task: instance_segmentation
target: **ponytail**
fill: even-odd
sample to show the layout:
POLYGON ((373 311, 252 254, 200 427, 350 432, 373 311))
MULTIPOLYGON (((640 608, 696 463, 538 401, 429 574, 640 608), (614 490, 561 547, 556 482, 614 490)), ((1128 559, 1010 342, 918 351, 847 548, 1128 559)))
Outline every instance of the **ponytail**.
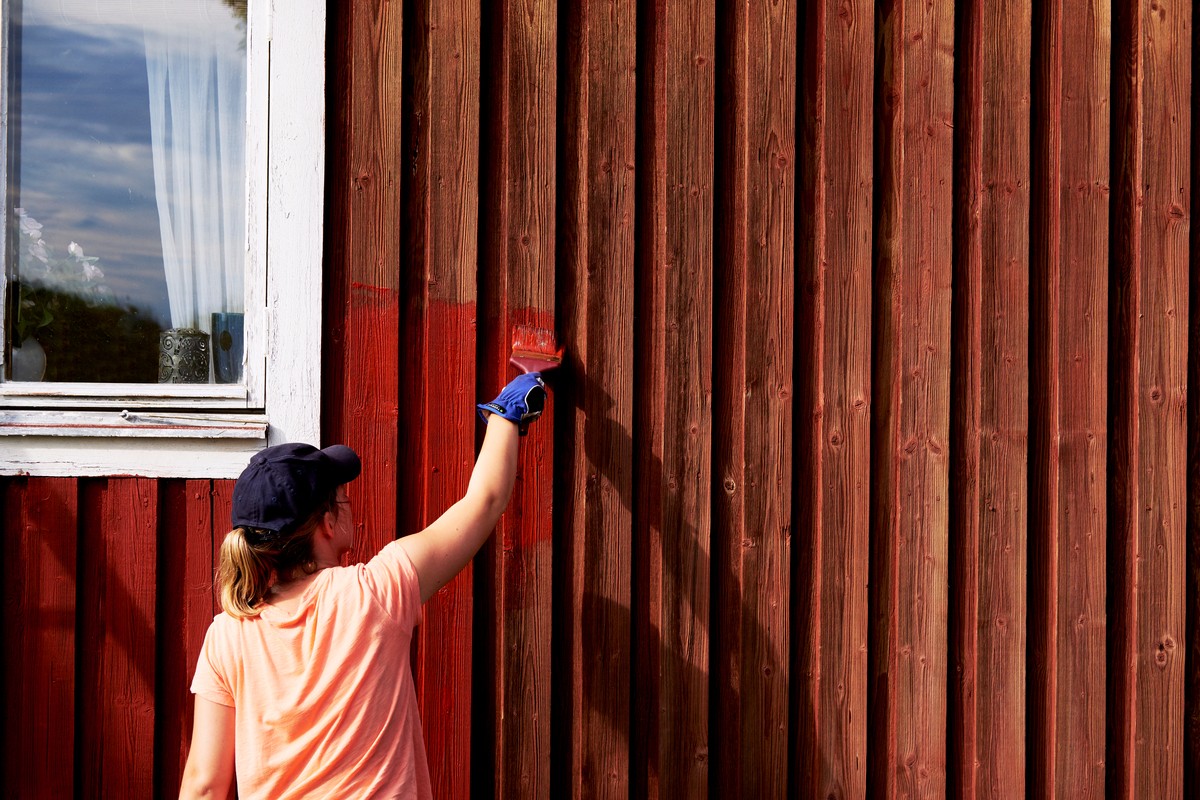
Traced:
POLYGON ((257 533, 254 529, 236 528, 227 534, 221 545, 219 556, 218 579, 221 606, 226 613, 235 618, 245 618, 257 616, 259 612, 258 606, 270 585, 273 569, 266 559, 247 540, 247 536, 257 533))
POLYGON ((309 575, 316 570, 311 539, 318 524, 326 513, 337 513, 336 493, 332 493, 295 532, 285 533, 246 527, 235 528, 226 535, 220 548, 217 576, 220 603, 226 614, 238 619, 257 617, 261 610, 260 606, 271 585, 282 576, 292 576, 297 569, 309 575))

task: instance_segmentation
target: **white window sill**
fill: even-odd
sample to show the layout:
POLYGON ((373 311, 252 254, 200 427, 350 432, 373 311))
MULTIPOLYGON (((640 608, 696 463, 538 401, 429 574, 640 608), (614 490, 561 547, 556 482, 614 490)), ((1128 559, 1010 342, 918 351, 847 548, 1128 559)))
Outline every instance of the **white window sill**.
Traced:
POLYGON ((225 438, 255 439, 265 442, 267 434, 267 418, 261 414, 231 415, 137 411, 88 411, 0 410, 0 436, 115 437, 144 437, 204 439, 225 438))

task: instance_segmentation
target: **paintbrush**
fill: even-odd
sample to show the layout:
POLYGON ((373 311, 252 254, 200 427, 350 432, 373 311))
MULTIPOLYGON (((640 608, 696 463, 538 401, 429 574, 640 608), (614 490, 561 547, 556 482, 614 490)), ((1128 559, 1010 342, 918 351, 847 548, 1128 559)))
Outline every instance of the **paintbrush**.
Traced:
POLYGON ((563 358, 563 349, 556 345, 554 331, 549 329, 523 325, 515 325, 513 329, 513 341, 510 362, 524 373, 544 372, 561 366, 563 358))

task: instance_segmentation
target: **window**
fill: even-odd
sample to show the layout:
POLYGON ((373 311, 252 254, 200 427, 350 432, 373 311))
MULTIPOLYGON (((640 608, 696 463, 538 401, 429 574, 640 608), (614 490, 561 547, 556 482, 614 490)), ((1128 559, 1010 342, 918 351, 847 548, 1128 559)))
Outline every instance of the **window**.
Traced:
POLYGON ((324 4, 313 1, 271 4, 264 0, 5 0, 0 25, 4 47, 0 135, 4 205, 0 370, 0 474, 129 474, 190 477, 235 477, 253 451, 282 440, 319 440, 321 233, 323 214, 323 85, 324 4))

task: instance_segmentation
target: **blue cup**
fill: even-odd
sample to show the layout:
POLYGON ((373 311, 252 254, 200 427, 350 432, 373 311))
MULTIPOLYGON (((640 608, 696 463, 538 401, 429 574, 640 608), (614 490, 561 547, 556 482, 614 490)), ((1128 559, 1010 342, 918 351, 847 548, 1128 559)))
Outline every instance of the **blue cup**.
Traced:
POLYGON ((239 312, 213 312, 212 317, 211 339, 215 382, 228 384, 240 383, 243 377, 244 325, 244 314, 239 312))

